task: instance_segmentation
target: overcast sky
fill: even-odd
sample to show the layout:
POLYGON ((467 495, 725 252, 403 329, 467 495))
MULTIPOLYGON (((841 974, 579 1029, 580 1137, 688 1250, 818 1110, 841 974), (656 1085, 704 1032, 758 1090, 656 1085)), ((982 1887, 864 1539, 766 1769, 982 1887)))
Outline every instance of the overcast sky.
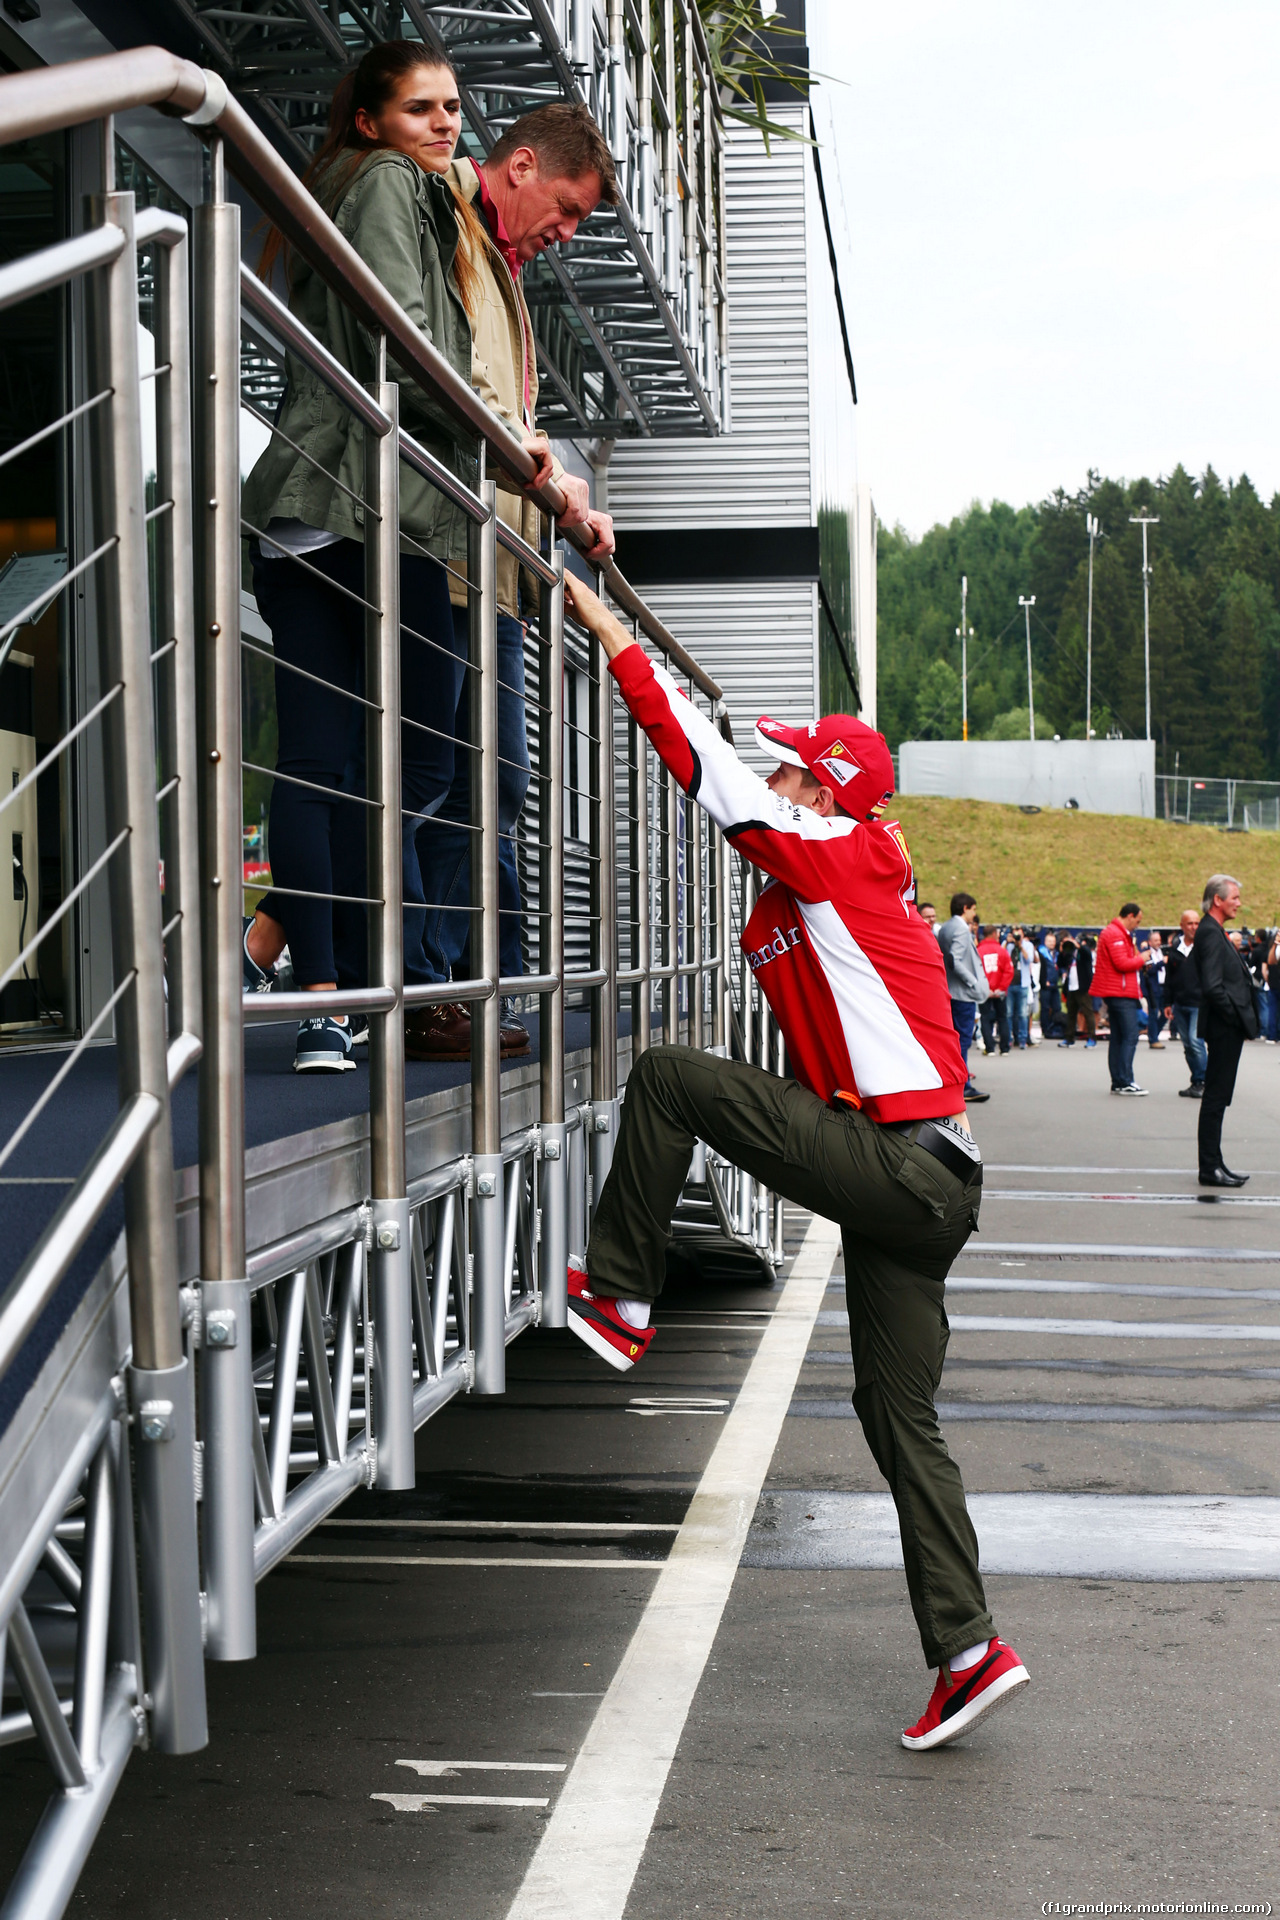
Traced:
POLYGON ((1087 0, 1068 8, 1027 0, 808 1, 813 64, 848 84, 825 84, 816 106, 820 131, 828 124, 851 254, 842 271, 859 389, 859 468, 883 520, 918 534, 979 498, 1022 503, 1083 484, 1090 465, 1115 478, 1165 473, 1180 459, 1197 474, 1210 462, 1224 478, 1247 472, 1266 499, 1280 486, 1280 379, 1277 367, 1280 9, 1275 0, 1087 0))

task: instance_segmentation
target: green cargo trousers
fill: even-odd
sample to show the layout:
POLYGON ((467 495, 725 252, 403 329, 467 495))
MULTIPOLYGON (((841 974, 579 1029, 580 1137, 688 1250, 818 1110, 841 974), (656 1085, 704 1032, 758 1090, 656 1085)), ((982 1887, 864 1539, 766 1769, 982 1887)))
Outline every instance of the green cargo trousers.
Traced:
POLYGON ((655 1299, 661 1290, 671 1223, 697 1139, 794 1203, 841 1225, 855 1382, 853 1402, 871 1451, 891 1490, 899 1520, 909 1594, 928 1665, 937 1666, 993 1633, 960 1473, 943 1440, 934 1403, 949 1336, 943 1295, 946 1273, 977 1223, 981 1186, 980 1170, 966 1183, 912 1141, 912 1132, 877 1125, 860 1113, 835 1110, 795 1082, 687 1047, 659 1046, 644 1052, 629 1078, 613 1165, 597 1206, 586 1262, 593 1287, 603 1295, 655 1299))

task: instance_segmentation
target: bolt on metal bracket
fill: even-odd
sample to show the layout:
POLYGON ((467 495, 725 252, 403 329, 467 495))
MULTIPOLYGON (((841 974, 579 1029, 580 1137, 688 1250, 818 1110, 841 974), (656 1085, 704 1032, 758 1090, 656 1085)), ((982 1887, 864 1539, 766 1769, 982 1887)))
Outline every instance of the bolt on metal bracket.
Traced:
POLYGON ((149 1400, 142 1403, 138 1411, 137 1420, 141 1440, 154 1443, 171 1440, 176 1434, 175 1409, 171 1400, 149 1400))

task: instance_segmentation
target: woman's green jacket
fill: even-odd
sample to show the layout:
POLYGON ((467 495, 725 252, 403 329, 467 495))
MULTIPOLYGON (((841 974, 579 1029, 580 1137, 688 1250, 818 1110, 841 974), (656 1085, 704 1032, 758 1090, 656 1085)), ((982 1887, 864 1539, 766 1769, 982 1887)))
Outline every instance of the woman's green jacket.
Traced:
MULTIPOLYGON (((377 149, 347 175, 343 157, 318 182, 315 195, 339 229, 418 329, 471 385, 471 328, 451 273, 458 242, 452 194, 446 182, 398 152, 377 149)), ((319 377, 291 353, 286 364, 287 386, 276 420, 281 433, 274 437, 245 482, 242 511, 246 523, 264 530, 272 517, 288 518, 348 538, 363 540, 364 429, 319 377)), ((374 339, 313 268, 295 255, 292 259, 290 310, 365 385, 375 378, 374 339)), ((460 559, 466 552, 466 522, 461 512, 413 469, 400 462, 401 531, 442 561, 460 559)), ((399 380, 401 425, 468 484, 475 484, 477 465, 474 446, 416 384, 389 362, 389 376, 399 380)))

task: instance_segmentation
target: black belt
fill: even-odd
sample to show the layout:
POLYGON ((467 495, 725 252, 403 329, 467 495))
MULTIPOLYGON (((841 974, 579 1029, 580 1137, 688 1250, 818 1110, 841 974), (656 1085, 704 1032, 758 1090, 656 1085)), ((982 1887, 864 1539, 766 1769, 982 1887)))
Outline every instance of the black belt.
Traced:
MULTIPOLYGON (((982 1161, 971 1158, 958 1144, 947 1137, 946 1130, 928 1120, 920 1124, 914 1143, 944 1165, 964 1186, 976 1178, 980 1181, 982 1176, 982 1161)), ((907 1132, 915 1122, 889 1123, 895 1131, 907 1132)))

